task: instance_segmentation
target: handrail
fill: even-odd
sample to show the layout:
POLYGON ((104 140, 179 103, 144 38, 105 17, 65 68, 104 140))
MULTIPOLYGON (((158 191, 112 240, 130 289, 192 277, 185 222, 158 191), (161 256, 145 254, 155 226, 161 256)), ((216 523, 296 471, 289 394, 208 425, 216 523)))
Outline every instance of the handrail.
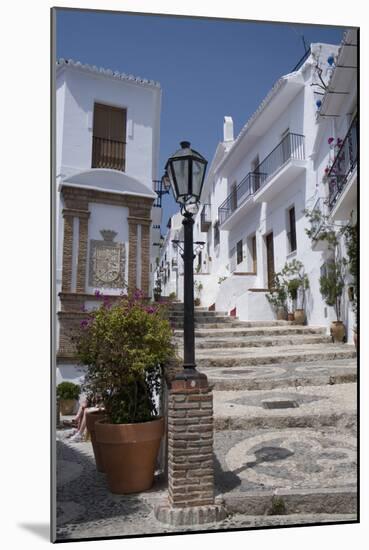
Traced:
POLYGON ((327 177, 329 189, 328 205, 331 210, 345 187, 349 175, 355 167, 357 162, 357 117, 355 117, 352 122, 341 146, 328 173, 327 177))

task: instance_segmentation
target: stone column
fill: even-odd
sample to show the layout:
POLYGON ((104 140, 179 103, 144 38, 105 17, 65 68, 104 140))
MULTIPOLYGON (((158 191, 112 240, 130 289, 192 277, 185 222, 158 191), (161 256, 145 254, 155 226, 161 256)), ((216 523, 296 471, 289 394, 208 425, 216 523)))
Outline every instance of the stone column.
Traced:
POLYGON ((150 221, 143 224, 142 221, 141 244, 141 289, 147 297, 149 293, 149 279, 150 275, 149 271, 150 267, 150 221))
POLYGON ((73 245, 73 217, 72 213, 67 210, 63 210, 64 227, 63 244, 62 274, 62 292, 71 292, 72 276, 72 267, 73 245))
POLYGON ((128 218, 129 230, 129 245, 128 268, 128 284, 129 290, 133 290, 136 288, 137 260, 137 222, 128 218))
POLYGON ((86 289, 86 279, 87 259, 88 237, 88 220, 91 212, 80 212, 78 216, 79 216, 79 230, 78 253, 77 273, 76 284, 76 292, 84 293, 86 289))
POLYGON ((213 436, 213 400, 212 391, 205 378, 193 380, 174 380, 169 392, 168 411, 168 505, 158 505, 154 513, 159 520, 172 525, 191 525, 215 522, 225 518, 227 514, 221 503, 216 503, 214 495, 213 436))

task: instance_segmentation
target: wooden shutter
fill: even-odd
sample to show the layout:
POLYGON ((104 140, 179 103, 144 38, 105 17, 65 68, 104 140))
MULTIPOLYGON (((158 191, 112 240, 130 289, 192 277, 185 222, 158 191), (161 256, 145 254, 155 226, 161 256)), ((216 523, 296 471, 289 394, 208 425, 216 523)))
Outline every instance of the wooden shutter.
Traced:
POLYGON ((93 136, 93 144, 92 167, 109 168, 125 171, 125 153, 126 131, 126 110, 124 109, 96 103, 94 107, 93 136))

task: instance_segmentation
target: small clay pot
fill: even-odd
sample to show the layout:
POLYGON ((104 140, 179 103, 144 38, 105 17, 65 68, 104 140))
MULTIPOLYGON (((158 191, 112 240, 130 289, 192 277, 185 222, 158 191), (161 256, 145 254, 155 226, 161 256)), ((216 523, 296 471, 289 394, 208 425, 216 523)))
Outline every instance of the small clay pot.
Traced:
POLYGON ((110 491, 116 494, 125 494, 136 493, 150 489, 153 483, 156 461, 161 441, 164 431, 164 418, 159 418, 152 421, 130 424, 110 424, 102 420, 95 422, 96 439, 102 452, 104 466, 110 491))
POLYGON ((105 418, 105 411, 86 411, 86 426, 91 438, 91 442, 93 447, 94 456, 95 456, 96 467, 99 472, 103 472, 105 471, 103 462, 103 458, 99 443, 96 441, 95 424, 96 422, 105 418))
POLYGON ((295 319, 294 313, 288 313, 287 320, 290 321, 294 321, 295 319))
POLYGON ((59 400, 60 406, 60 413, 63 415, 73 415, 75 410, 76 400, 74 399, 61 399, 59 400))
POLYGON ((300 325, 304 325, 305 321, 305 313, 304 309, 296 309, 294 313, 294 319, 296 324, 300 325))
POLYGON ((331 323, 331 325, 330 330, 332 338, 334 342, 342 343, 344 341, 345 333, 345 327, 342 321, 335 321, 331 323))
POLYGON ((286 310, 282 307, 280 308, 278 308, 276 314, 277 312, 277 320, 285 320, 287 319, 287 315, 286 310))

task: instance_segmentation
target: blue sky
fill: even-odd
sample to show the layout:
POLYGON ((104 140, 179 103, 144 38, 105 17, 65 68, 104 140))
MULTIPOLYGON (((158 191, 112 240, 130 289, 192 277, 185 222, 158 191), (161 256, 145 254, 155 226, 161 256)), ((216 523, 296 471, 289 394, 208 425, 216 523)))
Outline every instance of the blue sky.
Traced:
MULTIPOLYGON (((70 58, 83 62, 159 81, 163 91, 162 102, 160 156, 158 179, 162 174, 167 158, 178 148, 180 141, 187 140, 211 162, 216 147, 222 136, 224 115, 232 116, 236 135, 279 77, 290 72, 304 53, 302 34, 308 47, 312 42, 340 43, 344 28, 276 23, 264 23, 142 15, 66 10, 59 9, 57 13, 57 57, 70 58)), ((170 194, 163 197, 163 233, 169 216, 179 209, 170 194)))

